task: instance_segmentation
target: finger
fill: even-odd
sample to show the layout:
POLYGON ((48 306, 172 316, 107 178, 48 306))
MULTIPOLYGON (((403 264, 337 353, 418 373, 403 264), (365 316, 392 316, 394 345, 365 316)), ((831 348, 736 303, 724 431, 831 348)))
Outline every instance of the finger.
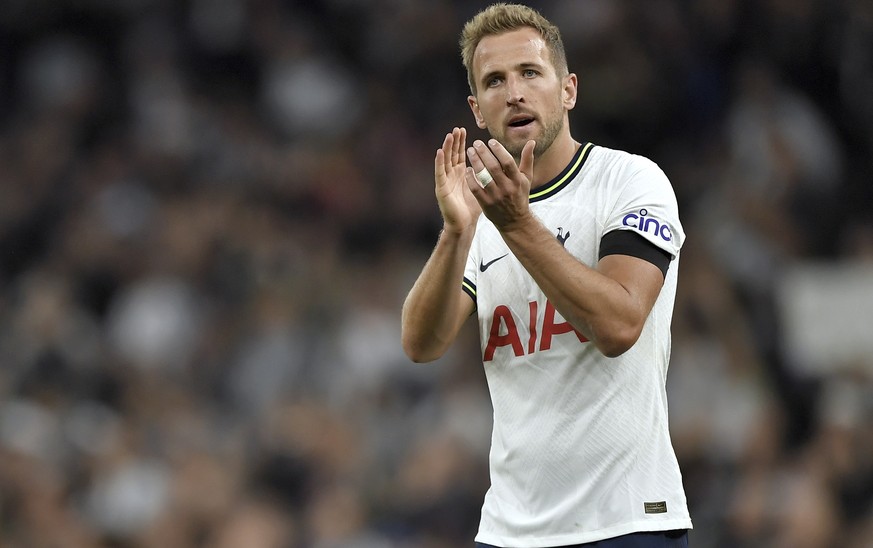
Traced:
POLYGON ((474 144, 466 149, 467 153, 467 157, 472 168, 474 172, 478 172, 485 167, 481 157, 480 157, 479 153, 475 147, 475 141, 474 144))
POLYGON ((489 139, 488 146, 490 151, 499 164, 501 171, 504 173, 511 178, 518 168, 512 155, 506 150, 504 146, 495 139, 489 139))
POLYGON ((480 153, 484 145, 480 141, 476 141, 473 147, 468 147, 468 155, 473 174, 473 178, 478 186, 483 189, 489 186, 494 180, 494 173, 501 173, 499 165, 490 153, 488 153, 488 158, 482 156, 480 153), (487 161, 492 164, 490 168, 485 164, 483 160, 487 161))
POLYGON ((453 128, 453 130, 447 134, 446 139, 443 145, 443 149, 447 164, 446 171, 448 172, 453 166, 457 164, 457 148, 458 144, 457 133, 458 128, 453 128))
POLYGON ((450 153, 451 155, 452 142, 453 138, 451 132, 445 136, 445 137, 441 148, 437 150, 435 158, 435 176, 438 177, 444 176, 447 172, 446 161, 451 158, 450 153))
POLYGON ((527 177, 528 181, 533 181, 534 155, 534 151, 537 143, 533 140, 529 140, 525 145, 521 153, 520 161, 518 167, 519 170, 527 177))
POLYGON ((434 166, 434 172, 435 178, 438 182, 443 175, 444 177, 446 171, 445 164, 445 151, 441 148, 436 151, 434 166))
POLYGON ((454 134, 454 147, 453 152, 455 156, 455 164, 464 164, 465 160, 466 136, 466 132, 465 128, 456 128, 454 134))
POLYGON ((481 183, 478 179, 473 167, 467 167, 465 170, 465 179, 468 188, 475 197, 480 198, 487 188, 483 187, 481 183))
POLYGON ((495 177, 504 172, 502 166, 489 148, 480 140, 476 140, 471 147, 468 148, 468 155, 474 168, 478 173, 482 168, 486 168, 495 177))

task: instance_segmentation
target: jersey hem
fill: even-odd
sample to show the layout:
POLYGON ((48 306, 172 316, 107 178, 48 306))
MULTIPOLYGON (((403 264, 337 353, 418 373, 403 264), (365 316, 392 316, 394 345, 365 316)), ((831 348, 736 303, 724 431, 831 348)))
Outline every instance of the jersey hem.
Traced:
POLYGON ((638 521, 595 531, 533 538, 525 537, 518 538, 502 536, 481 531, 475 537, 474 541, 501 547, 526 548, 550 548, 601 541, 633 533, 667 531, 683 529, 691 530, 693 527, 690 519, 679 518, 670 520, 653 522, 649 521, 638 521))

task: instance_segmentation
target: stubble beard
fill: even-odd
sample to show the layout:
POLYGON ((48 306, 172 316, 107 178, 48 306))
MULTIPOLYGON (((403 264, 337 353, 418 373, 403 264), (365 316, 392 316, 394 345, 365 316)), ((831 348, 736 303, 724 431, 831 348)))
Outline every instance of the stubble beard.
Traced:
MULTIPOLYGON (((539 138, 535 139, 534 157, 536 158, 542 155, 552 144, 564 127, 564 121, 563 116, 556 116, 551 122, 544 126, 543 130, 539 138)), ((522 151, 527 142, 515 143, 508 143, 505 138, 501 140, 498 139, 504 147, 513 157, 517 163, 520 161, 522 151)))

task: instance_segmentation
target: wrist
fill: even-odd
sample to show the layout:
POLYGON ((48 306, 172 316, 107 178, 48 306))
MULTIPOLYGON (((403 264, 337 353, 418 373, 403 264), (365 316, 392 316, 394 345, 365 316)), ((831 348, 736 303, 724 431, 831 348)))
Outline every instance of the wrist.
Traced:
POLYGON ((528 213, 518 218, 504 224, 497 229, 504 235, 509 236, 515 234, 524 234, 529 232, 537 227, 541 226, 539 222, 532 213, 528 212, 528 213))
POLYGON ((475 224, 464 227, 458 227, 448 224, 444 224, 440 233, 439 240, 443 240, 451 242, 458 242, 471 241, 476 229, 475 224))

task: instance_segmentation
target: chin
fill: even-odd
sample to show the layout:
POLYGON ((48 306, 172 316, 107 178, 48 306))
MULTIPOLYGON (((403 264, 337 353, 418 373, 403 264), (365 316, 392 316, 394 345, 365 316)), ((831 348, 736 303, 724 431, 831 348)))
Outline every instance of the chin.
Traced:
POLYGON ((536 138, 532 137, 528 137, 521 139, 517 139, 510 141, 506 139, 498 140, 511 155, 518 160, 524 147, 528 141, 536 138))

